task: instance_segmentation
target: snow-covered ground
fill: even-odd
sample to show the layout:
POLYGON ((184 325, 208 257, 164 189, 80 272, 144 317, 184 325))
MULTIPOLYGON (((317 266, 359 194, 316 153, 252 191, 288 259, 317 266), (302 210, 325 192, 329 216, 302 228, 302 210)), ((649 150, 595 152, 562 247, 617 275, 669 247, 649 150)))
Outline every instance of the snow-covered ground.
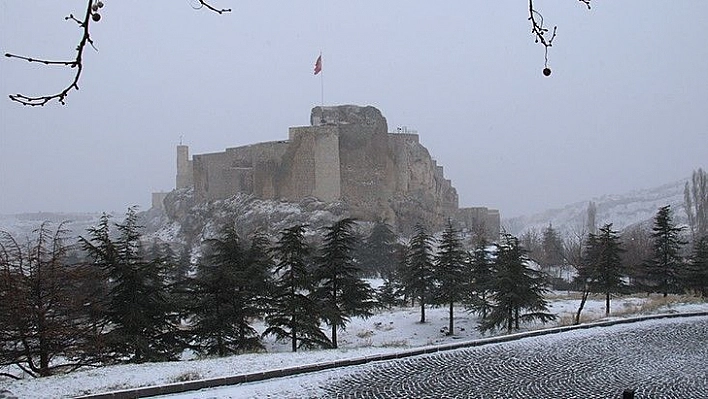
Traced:
MULTIPOLYGON (((0 378, 0 391, 7 390, 19 398, 62 398, 145 386, 156 385, 277 369, 281 368, 398 351, 409 348, 478 339, 484 337, 477 330, 478 317, 468 313, 462 308, 455 309, 455 334, 451 336, 445 334, 448 323, 446 308, 426 308, 426 324, 419 323, 419 307, 384 310, 367 319, 353 318, 346 330, 339 333, 340 349, 305 351, 294 353, 289 352, 289 343, 275 341, 271 338, 266 338, 267 353, 247 354, 222 358, 194 359, 175 362, 122 365, 82 371, 64 375, 38 379, 29 378, 15 381, 0 378)), ((708 311, 708 304, 689 297, 671 297, 667 300, 657 296, 636 296, 612 299, 612 317, 627 317, 643 314, 708 311)), ((570 324, 579 304, 579 294, 555 293, 549 297, 552 313, 559 315, 555 323, 524 325, 522 329, 526 330, 570 324)), ((604 319, 604 299, 598 296, 589 299, 583 311, 583 322, 604 319)))

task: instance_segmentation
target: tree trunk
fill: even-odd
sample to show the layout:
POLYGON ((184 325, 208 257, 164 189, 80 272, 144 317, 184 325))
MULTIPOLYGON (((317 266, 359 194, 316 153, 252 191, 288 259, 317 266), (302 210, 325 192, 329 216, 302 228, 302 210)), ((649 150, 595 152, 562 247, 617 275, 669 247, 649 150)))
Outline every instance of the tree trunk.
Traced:
POLYGON ((332 348, 336 349, 338 348, 337 339, 337 327, 336 323, 333 323, 332 328, 331 338, 332 344, 332 348))
POLYGON ((518 330, 519 330, 519 308, 517 305, 514 310, 515 329, 518 330))
POLYGON ((423 297, 421 295, 420 302, 421 312, 421 316, 420 323, 425 323, 425 302, 423 297))
POLYGON ((447 336, 448 335, 453 335, 454 327, 453 307, 453 302, 451 301, 449 305, 449 328, 447 336))
POLYGON ((246 339, 245 334, 245 327, 246 321, 242 318, 239 323, 239 338, 238 349, 239 347, 238 353, 244 353, 245 351, 245 343, 246 339))
POLYGON ((606 294, 606 316, 609 316, 610 314, 610 294, 608 291, 606 294))
POLYGON ((513 325, 513 309, 510 305, 508 308, 508 329, 507 333, 509 333, 509 335, 512 331, 513 325))
POLYGON ((581 313, 584 307, 586 302, 589 295, 589 291, 586 286, 582 294, 581 301, 574 320, 574 325, 579 325, 580 321, 581 313))
POLYGON ((295 317, 293 317, 291 323, 292 323, 291 328, 291 340, 292 352, 296 352, 297 350, 297 339, 295 323, 295 317))

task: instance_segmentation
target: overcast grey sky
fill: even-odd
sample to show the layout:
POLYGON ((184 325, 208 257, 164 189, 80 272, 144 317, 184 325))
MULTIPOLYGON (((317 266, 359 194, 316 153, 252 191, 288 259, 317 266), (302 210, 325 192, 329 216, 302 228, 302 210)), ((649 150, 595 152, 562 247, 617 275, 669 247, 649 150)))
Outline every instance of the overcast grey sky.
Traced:
MULTIPOLYGON (((151 192, 174 188, 175 148, 182 137, 193 153, 212 152, 255 142, 287 139, 288 127, 308 124, 310 109, 320 103, 320 80, 311 73, 318 53, 323 52, 325 104, 373 105, 382 110, 391 131, 399 125, 418 130, 421 139, 458 190, 461 205, 498 207, 504 217, 535 212, 602 195, 655 186, 687 177, 695 168, 708 166, 708 1, 594 0, 590 12, 576 0, 535 0, 548 25, 558 25, 558 35, 550 52, 551 78, 542 77, 543 47, 532 42, 526 0, 473 1, 335 0, 212 0, 215 5, 233 8, 234 13, 222 15, 192 9, 188 0, 104 0, 103 19, 91 27, 98 53, 88 48, 79 92, 70 93, 66 106, 24 107, 7 100, 7 93, 54 94, 70 81, 73 72, 1 57, 0 72, 0 214, 43 211, 123 211, 132 203, 148 208, 151 192)), ((0 1, 0 51, 52 59, 72 59, 81 32, 63 17, 71 13, 81 15, 86 1, 4 0, 0 1)))

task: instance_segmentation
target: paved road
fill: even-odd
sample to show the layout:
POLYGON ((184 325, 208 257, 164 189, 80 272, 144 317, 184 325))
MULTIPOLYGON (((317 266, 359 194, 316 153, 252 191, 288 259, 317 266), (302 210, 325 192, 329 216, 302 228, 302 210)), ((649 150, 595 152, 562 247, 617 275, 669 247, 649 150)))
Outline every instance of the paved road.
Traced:
POLYGON ((5 390, 0 390, 0 399, 20 399, 15 396, 9 391, 5 390))
POLYGON ((663 320, 580 331, 454 351, 363 366, 320 387, 325 398, 618 398, 625 388, 636 389, 636 398, 708 398, 708 317, 680 320, 663 320))

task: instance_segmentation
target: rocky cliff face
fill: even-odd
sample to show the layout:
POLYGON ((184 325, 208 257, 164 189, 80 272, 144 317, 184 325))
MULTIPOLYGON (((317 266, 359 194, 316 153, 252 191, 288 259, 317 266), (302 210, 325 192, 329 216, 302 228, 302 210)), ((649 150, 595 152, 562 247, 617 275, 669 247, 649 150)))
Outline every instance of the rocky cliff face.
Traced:
POLYGON ((258 199, 251 195, 237 194, 227 199, 204 202, 196 202, 193 190, 175 190, 168 195, 164 202, 164 208, 169 220, 157 228, 149 231, 150 235, 163 241, 181 243, 193 248, 204 239, 215 237, 224 225, 234 223, 240 236, 245 238, 258 231, 275 237, 278 232, 298 224, 306 224, 311 229, 316 230, 350 215, 348 206, 341 202, 332 202, 326 203, 313 198, 307 198, 297 202, 258 199))
POLYGON ((339 152, 341 183, 341 199, 350 206, 352 213, 363 220, 386 220, 402 232, 409 233, 415 224, 419 223, 431 229, 439 229, 447 217, 455 215, 458 205, 458 196, 450 181, 444 178, 442 167, 438 166, 425 147, 420 144, 416 134, 402 134, 388 133, 387 121, 377 108, 347 105, 334 107, 315 107, 311 114, 312 125, 323 125, 336 126, 339 134, 339 152))

